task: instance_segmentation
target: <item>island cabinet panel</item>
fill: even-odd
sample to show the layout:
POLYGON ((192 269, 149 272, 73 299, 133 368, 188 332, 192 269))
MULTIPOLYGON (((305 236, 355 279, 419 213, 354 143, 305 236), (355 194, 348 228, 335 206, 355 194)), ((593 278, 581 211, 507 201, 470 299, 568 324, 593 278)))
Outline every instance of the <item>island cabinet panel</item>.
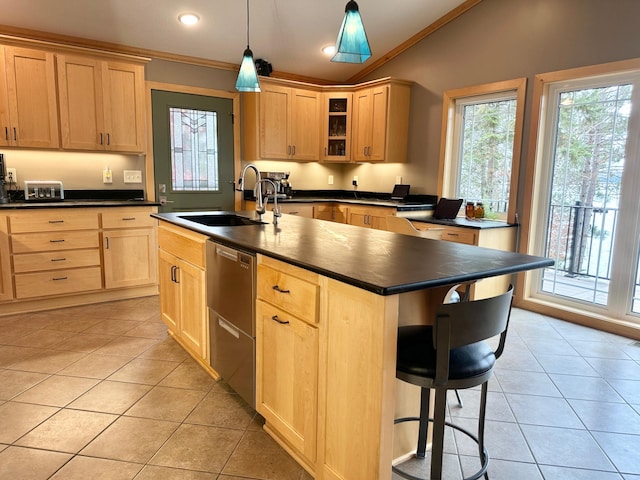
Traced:
POLYGON ((325 334, 321 343, 320 366, 319 432, 318 477, 326 480, 391 479, 394 403, 393 395, 388 395, 395 389, 395 366, 398 307, 398 296, 380 296, 334 280, 329 280, 326 293, 325 334))
POLYGON ((172 225, 161 223, 158 232, 158 255, 161 313, 163 320, 176 340, 202 364, 206 365, 208 357, 208 315, 206 303, 206 276, 204 266, 206 240, 209 237, 172 225))
POLYGON ((318 329, 288 312, 258 299, 256 311, 257 319, 256 326, 257 342, 257 408, 271 427, 306 460, 313 464, 316 459, 317 398, 318 380, 318 329))
POLYGON ((317 452, 318 374, 320 323, 319 301, 322 277, 309 271, 266 257, 258 255, 257 279, 256 336, 256 403, 258 412, 264 416, 267 424, 265 428, 311 472, 315 471, 317 452))
POLYGON ((7 75, 0 83, 0 104, 0 118, 1 122, 0 145, 22 147, 49 148, 57 148, 59 144, 58 113, 56 97, 55 61, 53 52, 10 46, 0 46, 0 54, 2 58, 0 75, 7 75))
POLYGON ((257 369, 257 410, 266 420, 265 429, 316 478, 336 480, 390 479, 393 438, 394 398, 387 393, 395 390, 395 356, 399 303, 398 296, 381 296, 258 254, 258 293, 256 321, 257 369))
POLYGON ((8 232, 8 221, 7 216, 3 215, 0 218, 0 301, 12 300, 14 296, 13 289, 13 284, 11 272, 10 242, 8 232))

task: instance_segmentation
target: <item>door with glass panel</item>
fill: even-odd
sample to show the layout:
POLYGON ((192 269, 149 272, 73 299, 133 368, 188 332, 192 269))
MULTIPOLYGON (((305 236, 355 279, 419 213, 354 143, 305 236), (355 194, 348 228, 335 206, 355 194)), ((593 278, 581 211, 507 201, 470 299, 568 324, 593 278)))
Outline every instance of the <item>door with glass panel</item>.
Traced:
POLYGON ((152 109, 154 166, 156 197, 162 204, 159 211, 212 210, 234 210, 233 169, 234 150, 233 127, 233 103, 231 99, 156 90, 152 90, 152 109))
POLYGON ((639 261, 640 190, 638 156, 640 76, 626 73, 622 75, 560 82, 550 86, 546 111, 543 154, 541 160, 545 174, 539 187, 543 190, 538 211, 543 212, 545 228, 540 229, 537 252, 555 260, 555 265, 539 273, 535 286, 537 295, 557 304, 636 322, 640 320, 639 261))

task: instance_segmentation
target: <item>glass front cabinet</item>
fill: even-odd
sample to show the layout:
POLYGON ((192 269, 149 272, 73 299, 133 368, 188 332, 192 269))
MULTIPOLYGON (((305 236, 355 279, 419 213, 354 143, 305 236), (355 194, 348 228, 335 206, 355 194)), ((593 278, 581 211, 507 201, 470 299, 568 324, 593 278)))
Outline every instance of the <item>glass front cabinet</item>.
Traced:
POLYGON ((324 104, 323 109, 326 113, 323 130, 323 142, 322 155, 324 161, 347 162, 351 159, 350 145, 352 112, 352 93, 344 93, 334 92, 323 94, 324 104))

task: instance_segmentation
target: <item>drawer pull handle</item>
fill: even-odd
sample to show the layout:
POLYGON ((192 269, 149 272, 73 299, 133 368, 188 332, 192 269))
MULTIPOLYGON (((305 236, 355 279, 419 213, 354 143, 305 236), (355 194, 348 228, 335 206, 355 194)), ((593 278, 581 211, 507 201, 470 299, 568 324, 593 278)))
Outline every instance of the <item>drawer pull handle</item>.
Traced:
POLYGON ((66 276, 64 277, 55 277, 51 280, 55 281, 59 281, 66 280, 69 278, 66 276))
POLYGON ((449 233, 446 235, 450 236, 454 236, 456 237, 460 235, 457 233, 449 233))
POLYGON ((270 318, 275 321, 283 325, 291 323, 288 321, 284 321, 279 319, 277 315, 274 315, 270 318))
POLYGON ((125 221, 129 221, 136 220, 136 217, 123 217, 122 220, 125 221))
POLYGON ((66 260, 66 258, 62 257, 64 258, 54 258, 50 260, 53 262, 67 261, 66 260))
POLYGON ((65 223, 64 222, 64 220, 49 220, 48 223, 53 224, 65 223))
POLYGON ((285 290, 281 289, 278 285, 275 285, 271 288, 274 290, 281 293, 289 294, 290 292, 290 290, 285 290))
POLYGON ((59 239, 55 240, 50 240, 50 243, 61 243, 65 241, 64 239, 59 239))

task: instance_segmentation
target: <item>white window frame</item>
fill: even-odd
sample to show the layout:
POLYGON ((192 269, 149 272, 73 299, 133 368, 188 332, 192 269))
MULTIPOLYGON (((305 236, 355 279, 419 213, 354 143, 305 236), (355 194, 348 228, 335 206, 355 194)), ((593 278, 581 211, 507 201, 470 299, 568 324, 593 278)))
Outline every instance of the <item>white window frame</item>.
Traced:
MULTIPOLYGON (((524 213, 525 220, 522 230, 521 252, 537 255, 543 247, 548 214, 541 200, 548 196, 550 185, 545 158, 549 159, 553 141, 547 139, 554 127, 547 117, 549 110, 554 108, 555 98, 560 91, 577 89, 587 80, 592 87, 601 77, 603 84, 615 74, 617 81, 628 81, 640 85, 633 77, 640 75, 640 59, 635 59, 536 75, 534 85, 531 130, 527 166, 524 213)), ((631 292, 612 288, 609 305, 618 305, 617 311, 596 306, 577 308, 576 304, 568 302, 538 290, 541 272, 533 271, 520 274, 524 281, 518 282, 516 294, 517 305, 531 310, 622 334, 629 334, 629 328, 638 329, 638 314, 630 314, 631 292)), ((636 255, 640 238, 640 215, 628 208, 617 220, 624 229, 619 229, 615 239, 617 252, 635 252, 629 262, 620 260, 622 255, 617 255, 618 261, 612 265, 612 276, 635 277, 636 255)), ((640 187, 640 140, 637 135, 640 130, 640 108, 635 108, 640 102, 640 88, 636 86, 632 95, 634 108, 629 119, 629 132, 622 191, 638 191, 640 187)), ((627 284, 632 285, 635 278, 629 278, 627 284)))
POLYGON ((526 77, 511 80, 445 91, 443 98, 443 125, 440 156, 438 193, 439 197, 457 198, 461 132, 462 123, 461 118, 462 107, 474 103, 510 99, 516 99, 516 108, 509 199, 509 203, 506 218, 500 219, 512 224, 517 222, 516 206, 524 115, 524 108, 526 89, 526 77))

